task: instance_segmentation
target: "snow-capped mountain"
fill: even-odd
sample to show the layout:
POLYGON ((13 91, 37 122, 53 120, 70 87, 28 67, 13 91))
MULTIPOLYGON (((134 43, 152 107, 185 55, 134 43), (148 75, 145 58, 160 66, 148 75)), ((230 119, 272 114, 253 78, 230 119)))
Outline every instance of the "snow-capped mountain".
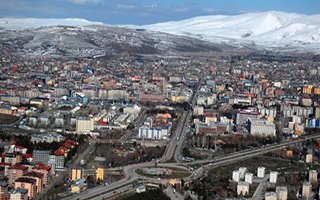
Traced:
POLYGON ((221 42, 243 44, 254 44, 266 47, 289 47, 307 48, 310 50, 320 51, 320 15, 305 15, 293 13, 289 13, 274 11, 267 12, 260 12, 235 15, 217 15, 196 17, 179 21, 173 21, 142 26, 144 28, 155 31, 160 31, 168 33, 189 36, 199 38, 213 42, 221 42))
POLYGON ((217 15, 197 17, 188 19, 141 26, 132 25, 124 26, 113 26, 98 22, 93 22, 83 19, 71 18, 63 19, 15 18, 0 18, 0 49, 8 48, 17 53, 28 52, 39 55, 51 54, 64 55, 64 54, 81 56, 113 53, 125 51, 135 53, 139 52, 147 53, 206 51, 229 48, 230 46, 251 49, 268 49, 270 48, 287 51, 296 50, 307 52, 320 53, 320 15, 306 15, 273 11, 267 12, 260 12, 237 15, 217 15))
POLYGON ((0 28, 0 54, 14 54, 20 56, 36 57, 41 56, 51 56, 58 57, 62 56, 75 57, 117 56, 122 53, 131 54, 159 54, 164 55, 175 54, 183 52, 196 52, 219 51, 221 46, 226 47, 223 45, 218 45, 194 38, 158 32, 147 31, 142 29, 127 28, 94 23, 80 20, 57 20, 33 19, 32 21, 19 19, 21 20, 7 20, 6 27, 0 28))
POLYGON ((47 18, 0 18, 0 28, 6 29, 9 30, 17 30, 35 28, 45 27, 56 26, 69 26, 82 27, 90 25, 104 25, 103 23, 99 22, 95 22, 89 21, 85 19, 73 18, 67 18, 63 19, 51 18, 45 19, 47 18))

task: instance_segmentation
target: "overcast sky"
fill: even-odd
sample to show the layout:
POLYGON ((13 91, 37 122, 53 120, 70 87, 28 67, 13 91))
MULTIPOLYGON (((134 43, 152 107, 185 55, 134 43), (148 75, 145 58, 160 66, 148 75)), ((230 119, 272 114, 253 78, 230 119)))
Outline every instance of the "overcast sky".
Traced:
POLYGON ((198 16, 220 14, 236 14, 250 12, 264 11, 273 10, 306 14, 320 14, 320 0, 0 0, 0 17, 26 17, 49 18, 84 18, 93 21, 98 21, 110 24, 148 24, 167 21, 183 19, 198 16))

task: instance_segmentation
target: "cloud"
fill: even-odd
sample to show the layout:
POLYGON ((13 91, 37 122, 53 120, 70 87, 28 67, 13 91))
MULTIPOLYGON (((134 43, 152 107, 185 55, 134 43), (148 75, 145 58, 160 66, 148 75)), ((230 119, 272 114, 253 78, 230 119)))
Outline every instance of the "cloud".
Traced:
POLYGON ((40 13, 40 15, 45 13, 47 15, 52 15, 50 14, 56 15, 66 11, 64 7, 60 7, 53 5, 49 5, 41 3, 37 4, 37 6, 34 6, 31 1, 11 0, 7 0, 9 1, 5 1, 1 2, 0 9, 2 9, 6 10, 8 14, 4 15, 0 15, 2 17, 6 16, 7 17, 37 17, 40 13), (32 15, 25 14, 32 11, 32 15))
POLYGON ((159 5, 157 4, 146 4, 142 6, 145 8, 150 9, 154 9, 159 7, 159 5))
POLYGON ((135 5, 131 4, 117 4, 116 7, 120 9, 126 9, 127 10, 134 9, 137 7, 135 5))
POLYGON ((212 8, 203 8, 202 10, 205 12, 210 14, 211 13, 217 12, 216 11, 216 10, 212 8))
POLYGON ((82 5, 85 4, 96 4, 100 3, 100 0, 69 0, 71 3, 76 4, 82 5))
POLYGON ((174 8, 173 11, 176 12, 181 13, 185 13, 189 11, 190 11, 190 9, 185 7, 182 7, 178 8, 174 8))

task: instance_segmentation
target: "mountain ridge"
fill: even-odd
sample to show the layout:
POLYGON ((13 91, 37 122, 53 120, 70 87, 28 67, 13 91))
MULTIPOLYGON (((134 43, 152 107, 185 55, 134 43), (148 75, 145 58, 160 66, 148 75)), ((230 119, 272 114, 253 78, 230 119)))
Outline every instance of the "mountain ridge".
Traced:
POLYGON ((199 38, 213 42, 219 42, 252 43, 256 45, 267 47, 282 47, 295 46, 320 51, 320 15, 306 15, 294 13, 289 13, 277 11, 270 11, 266 12, 247 13, 238 15, 215 15, 201 16, 178 21, 173 21, 141 26, 148 30, 165 32, 171 34, 186 35, 199 38))
POLYGON ((243 46, 269 50, 274 49, 281 49, 289 51, 294 50, 320 53, 320 15, 308 15, 293 13, 289 13, 278 11, 269 11, 265 12, 255 12, 236 15, 212 15, 195 17, 178 21, 172 21, 146 25, 111 25, 100 22, 92 22, 85 19, 77 18, 67 18, 63 19, 51 18, 46 19, 36 18, 0 18, 0 30, 7 31, 20 31, 26 29, 37 29, 45 27, 50 27, 65 26, 94 31, 100 28, 107 27, 124 28, 134 30, 144 30, 156 36, 161 32, 180 36, 189 37, 217 44, 224 44, 239 47, 243 46))

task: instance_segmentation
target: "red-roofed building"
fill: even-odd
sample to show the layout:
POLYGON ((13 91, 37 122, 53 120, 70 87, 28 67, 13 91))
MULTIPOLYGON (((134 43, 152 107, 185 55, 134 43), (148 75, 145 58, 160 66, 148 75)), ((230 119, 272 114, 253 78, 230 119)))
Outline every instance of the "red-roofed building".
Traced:
POLYGON ((63 152, 65 157, 66 157, 68 153, 68 152, 71 150, 67 148, 62 146, 62 147, 59 148, 59 151, 63 152))
POLYGON ((108 125, 108 122, 103 121, 103 119, 100 120, 96 123, 99 125, 108 125))
POLYGON ((0 163, 0 167, 4 169, 3 174, 3 176, 7 176, 9 167, 12 166, 12 163, 2 162, 0 163))
POLYGON ((77 142, 75 141, 70 139, 68 139, 66 140, 64 141, 68 143, 74 144, 77 142))
POLYGON ((64 143, 63 146, 69 149, 72 149, 74 146, 72 144, 68 143, 64 143))
POLYGON ((34 199, 34 197, 35 197, 37 193, 36 186, 36 180, 32 178, 29 178, 21 177, 19 178, 15 181, 14 186, 15 189, 20 188, 24 188, 28 190, 28 195, 29 199, 34 199))
POLYGON ((15 145, 15 149, 14 150, 15 152, 19 152, 23 154, 25 154, 27 152, 27 148, 23 147, 24 146, 15 145))
POLYGON ((27 166, 17 165, 13 165, 8 168, 8 182, 9 184, 13 184, 15 180, 23 176, 23 174, 27 172, 29 168, 27 166))
POLYGON ((37 193, 41 192, 42 189, 44 185, 43 183, 44 179, 44 174, 39 172, 31 171, 32 172, 27 172, 22 176, 28 178, 32 178, 36 180, 36 189, 37 193))
POLYGON ((43 175, 43 185, 47 185, 50 171, 51 170, 51 166, 40 163, 38 164, 34 167, 33 167, 32 171, 40 173, 44 174, 43 175))
POLYGON ((64 156, 65 155, 64 152, 60 151, 61 150, 56 150, 54 153, 55 155, 60 156, 64 156))

